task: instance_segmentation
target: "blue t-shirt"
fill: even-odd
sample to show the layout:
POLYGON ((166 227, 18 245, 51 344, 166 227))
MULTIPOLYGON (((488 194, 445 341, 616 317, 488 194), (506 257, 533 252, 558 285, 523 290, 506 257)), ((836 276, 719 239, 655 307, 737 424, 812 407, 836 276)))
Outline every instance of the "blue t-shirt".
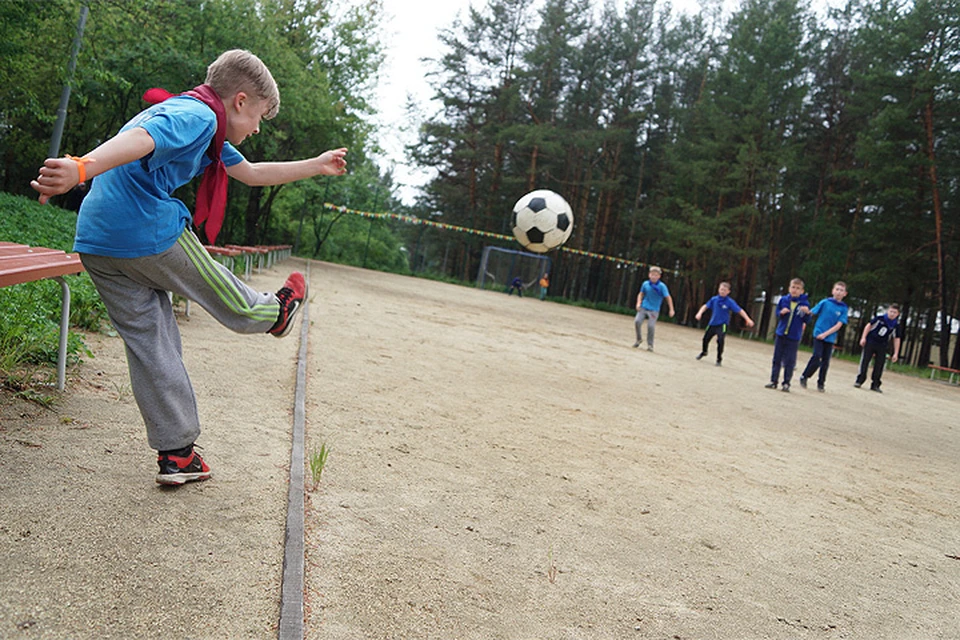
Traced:
POLYGON ((902 337, 902 328, 899 324, 899 317, 896 319, 890 319, 886 314, 882 314, 875 317, 871 322, 871 329, 868 333, 866 338, 867 342, 881 345, 886 344, 891 336, 902 337))
POLYGON ((725 325, 729 323, 731 313, 740 313, 741 308, 736 301, 728 296, 715 295, 705 305, 712 313, 709 326, 725 325))
MULTIPOLYGON (((834 298, 830 297, 820 301, 811 309, 810 313, 817 316, 817 320, 814 326, 813 333, 815 337, 831 329, 838 321, 845 325, 848 323, 848 306, 845 302, 837 302, 834 298)), ((835 343, 839 332, 835 332, 824 339, 825 342, 831 343, 835 343)))
POLYGON ((659 312, 661 306, 664 299, 670 295, 667 287, 661 280, 655 284, 648 280, 642 285, 641 290, 643 294, 643 299, 641 305, 643 309, 659 312))
MULTIPOLYGON (((155 150, 139 160, 119 166, 96 177, 79 210, 74 250, 83 253, 124 258, 131 258, 160 254, 175 243, 192 218, 186 206, 170 194, 204 171, 210 160, 206 153, 216 131, 216 116, 210 107, 191 97, 174 97, 141 112, 121 128, 121 132, 137 127, 144 128, 155 142, 155 150)), ((245 159, 233 146, 225 141, 221 157, 226 167, 238 164, 245 159)))
POLYGON ((805 326, 805 319, 798 309, 803 306, 809 306, 809 300, 807 294, 802 294, 795 298, 789 295, 784 295, 780 297, 777 306, 777 310, 778 324, 775 333, 778 336, 782 336, 790 340, 799 341, 802 337, 805 326), (789 309, 790 313, 782 315, 779 314, 782 309, 789 309))

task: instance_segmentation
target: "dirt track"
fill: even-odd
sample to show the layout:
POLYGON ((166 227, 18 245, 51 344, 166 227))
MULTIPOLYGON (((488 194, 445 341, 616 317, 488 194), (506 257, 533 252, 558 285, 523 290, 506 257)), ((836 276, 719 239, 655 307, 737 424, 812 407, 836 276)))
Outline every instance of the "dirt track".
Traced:
POLYGON ((320 490, 309 502, 309 638, 537 638, 550 639, 695 638, 896 638, 960 638, 960 431, 960 389, 888 374, 884 396, 852 388, 855 368, 835 361, 824 395, 796 387, 792 394, 764 389, 773 347, 730 339, 722 368, 697 360, 700 331, 661 324, 654 353, 633 349, 633 318, 323 264, 312 271, 313 288, 323 300, 313 311, 308 441, 333 448, 320 490))
MULTIPOLYGON (((790 394, 764 390, 772 347, 730 339, 723 368, 696 361, 700 331, 661 324, 655 353, 634 349, 631 318, 426 281, 314 262, 307 394, 307 447, 326 442, 333 448, 319 490, 308 495, 307 637, 321 639, 588 639, 658 638, 777 639, 830 638, 955 639, 960 628, 960 389, 887 373, 883 396, 852 388, 854 366, 835 361, 824 394, 797 388, 790 394)), ((4 398, 0 406, 0 638, 276 637, 296 341, 231 335, 197 309, 182 325, 185 355, 200 400, 206 456, 214 467, 214 480, 171 492, 153 485, 154 464, 129 389, 119 339, 96 337, 96 358, 71 372, 70 393, 53 412, 4 398)), ((254 281, 265 289, 275 288, 295 261, 254 281)))

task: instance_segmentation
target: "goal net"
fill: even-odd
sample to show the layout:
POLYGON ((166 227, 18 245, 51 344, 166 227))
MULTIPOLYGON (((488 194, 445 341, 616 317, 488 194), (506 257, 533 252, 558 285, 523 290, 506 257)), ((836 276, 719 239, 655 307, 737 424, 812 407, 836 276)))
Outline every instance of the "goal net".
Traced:
POLYGON ((551 261, 546 255, 514 250, 493 246, 486 246, 483 251, 481 262, 477 278, 477 286, 482 288, 508 290, 514 278, 519 277, 522 282, 524 290, 537 286, 541 277, 550 271, 551 261))

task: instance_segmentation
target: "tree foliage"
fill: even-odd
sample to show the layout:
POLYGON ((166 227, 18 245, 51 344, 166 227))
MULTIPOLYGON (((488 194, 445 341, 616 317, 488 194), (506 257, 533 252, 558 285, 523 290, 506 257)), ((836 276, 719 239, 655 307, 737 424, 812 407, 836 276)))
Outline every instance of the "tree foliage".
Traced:
MULTIPOLYGON (((279 84, 281 95, 280 113, 240 149, 250 161, 299 159, 339 146, 351 148, 351 166, 371 166, 373 108, 368 100, 384 55, 378 33, 381 8, 378 0, 367 0, 344 8, 329 0, 165 0, 83 0, 90 9, 74 78, 62 150, 80 155, 116 133, 123 124, 145 106, 140 97, 147 88, 159 86, 178 93, 203 82, 207 66, 223 51, 234 47, 251 50, 264 60, 279 84)), ((0 3, 0 49, 5 63, 0 66, 0 189, 30 195, 29 183, 46 154, 82 1, 78 0, 7 0, 0 3)), ((277 199, 283 191, 304 192, 305 185, 250 188, 233 181, 229 191, 228 213, 221 240, 249 244, 290 242, 297 226, 303 197, 277 199)), ((177 194, 190 205, 196 185, 191 183, 177 194)))

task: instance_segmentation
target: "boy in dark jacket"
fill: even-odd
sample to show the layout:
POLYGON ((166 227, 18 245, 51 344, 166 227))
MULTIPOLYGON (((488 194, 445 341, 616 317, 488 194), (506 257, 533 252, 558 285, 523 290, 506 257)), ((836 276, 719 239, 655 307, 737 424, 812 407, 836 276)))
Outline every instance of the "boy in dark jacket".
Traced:
POLYGON ((793 373, 796 363, 799 343, 805 329, 806 317, 809 312, 809 298, 804 292, 804 282, 799 278, 795 278, 790 281, 789 295, 781 296, 777 304, 778 323, 775 334, 774 351, 770 382, 765 387, 771 389, 776 389, 782 366, 783 374, 782 391, 789 392, 793 373))

